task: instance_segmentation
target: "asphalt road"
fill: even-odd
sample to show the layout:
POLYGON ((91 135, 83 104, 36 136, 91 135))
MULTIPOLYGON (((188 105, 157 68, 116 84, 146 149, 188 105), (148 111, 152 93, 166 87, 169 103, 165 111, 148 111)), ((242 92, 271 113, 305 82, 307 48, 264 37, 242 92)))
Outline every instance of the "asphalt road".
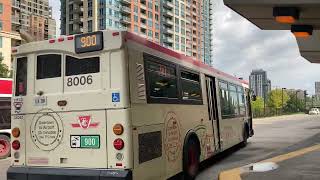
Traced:
MULTIPOLYGON (((262 160, 269 156, 277 150, 288 147, 312 136, 320 132, 320 116, 311 116, 302 114, 300 115, 295 115, 261 119, 254 120, 254 125, 255 133, 254 137, 250 138, 248 145, 244 148, 237 147, 232 150, 227 152, 220 156, 211 159, 204 164, 202 170, 196 180, 216 180, 219 172, 232 168, 242 166, 262 160)), ((0 160, 0 180, 6 180, 5 172, 10 164, 10 159, 5 160, 0 160)))
POLYGON ((229 169, 245 165, 263 160, 277 151, 297 143, 313 136, 316 134, 320 133, 320 116, 313 116, 301 114, 300 115, 296 115, 277 117, 261 119, 254 120, 254 125, 255 133, 254 137, 250 138, 248 145, 244 148, 235 148, 231 151, 226 153, 221 157, 214 158, 204 165, 204 167, 202 171, 199 175, 196 180, 205 180, 212 179, 216 180, 218 176, 219 172, 229 169))

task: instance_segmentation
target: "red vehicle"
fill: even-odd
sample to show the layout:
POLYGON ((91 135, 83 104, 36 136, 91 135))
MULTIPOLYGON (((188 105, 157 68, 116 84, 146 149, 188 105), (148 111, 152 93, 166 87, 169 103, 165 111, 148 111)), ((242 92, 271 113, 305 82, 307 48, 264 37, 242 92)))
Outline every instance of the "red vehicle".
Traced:
POLYGON ((10 146, 11 148, 10 141, 10 135, 11 110, 11 106, 12 86, 12 79, 2 78, 0 78, 0 159, 2 159, 6 158, 11 155, 10 154, 10 146))

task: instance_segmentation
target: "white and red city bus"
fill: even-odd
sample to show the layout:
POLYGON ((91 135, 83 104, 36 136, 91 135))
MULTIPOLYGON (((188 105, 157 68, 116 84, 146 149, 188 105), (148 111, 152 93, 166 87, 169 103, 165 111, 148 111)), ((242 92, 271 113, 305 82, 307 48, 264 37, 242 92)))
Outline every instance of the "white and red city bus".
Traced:
POLYGON ((12 86, 12 79, 4 78, 0 78, 0 159, 8 158, 6 157, 10 156, 10 148, 11 147, 10 142, 11 123, 10 125, 11 116, 10 114, 11 112, 11 106, 12 86))
POLYGON ((12 100, 12 150, 13 164, 9 169, 7 175, 8 180, 34 180, 48 178, 52 180, 65 179, 134 179, 138 180, 151 179, 167 179, 183 172, 185 179, 195 179, 200 162, 240 143, 246 144, 247 140, 253 133, 251 122, 250 95, 247 82, 236 78, 178 53, 163 47, 139 36, 128 32, 101 31, 91 33, 64 37, 23 45, 14 50, 14 92, 12 100))

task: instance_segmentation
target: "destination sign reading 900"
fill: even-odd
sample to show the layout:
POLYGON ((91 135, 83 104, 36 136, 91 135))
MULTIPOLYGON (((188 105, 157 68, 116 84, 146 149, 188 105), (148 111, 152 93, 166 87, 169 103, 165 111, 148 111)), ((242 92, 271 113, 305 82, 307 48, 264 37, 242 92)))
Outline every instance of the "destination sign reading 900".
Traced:
POLYGON ((75 36, 75 52, 78 53, 82 53, 89 52, 98 51, 103 49, 103 32, 99 32, 101 31, 97 32, 90 33, 78 35, 75 36))

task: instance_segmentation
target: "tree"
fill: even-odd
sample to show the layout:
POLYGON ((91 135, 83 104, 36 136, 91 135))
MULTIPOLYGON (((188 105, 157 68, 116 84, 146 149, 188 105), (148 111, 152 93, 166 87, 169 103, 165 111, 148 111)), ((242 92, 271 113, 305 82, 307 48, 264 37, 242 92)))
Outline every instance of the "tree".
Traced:
POLYGON ((286 112, 298 112, 304 109, 304 102, 300 99, 298 99, 295 93, 288 93, 289 97, 289 99, 286 104, 285 109, 286 112))
POLYGON ((275 89, 270 92, 268 98, 268 102, 267 102, 269 107, 274 108, 276 111, 282 108, 282 106, 285 107, 289 99, 289 96, 287 92, 281 89, 275 89))
POLYGON ((9 69, 7 65, 2 62, 3 61, 3 57, 1 55, 0 57, 0 78, 7 78, 11 76, 10 74, 11 74, 9 69))
POLYGON ((254 116, 257 117, 255 116, 260 116, 262 111, 263 111, 264 105, 264 101, 262 97, 258 97, 257 96, 256 101, 251 101, 252 108, 254 116))

